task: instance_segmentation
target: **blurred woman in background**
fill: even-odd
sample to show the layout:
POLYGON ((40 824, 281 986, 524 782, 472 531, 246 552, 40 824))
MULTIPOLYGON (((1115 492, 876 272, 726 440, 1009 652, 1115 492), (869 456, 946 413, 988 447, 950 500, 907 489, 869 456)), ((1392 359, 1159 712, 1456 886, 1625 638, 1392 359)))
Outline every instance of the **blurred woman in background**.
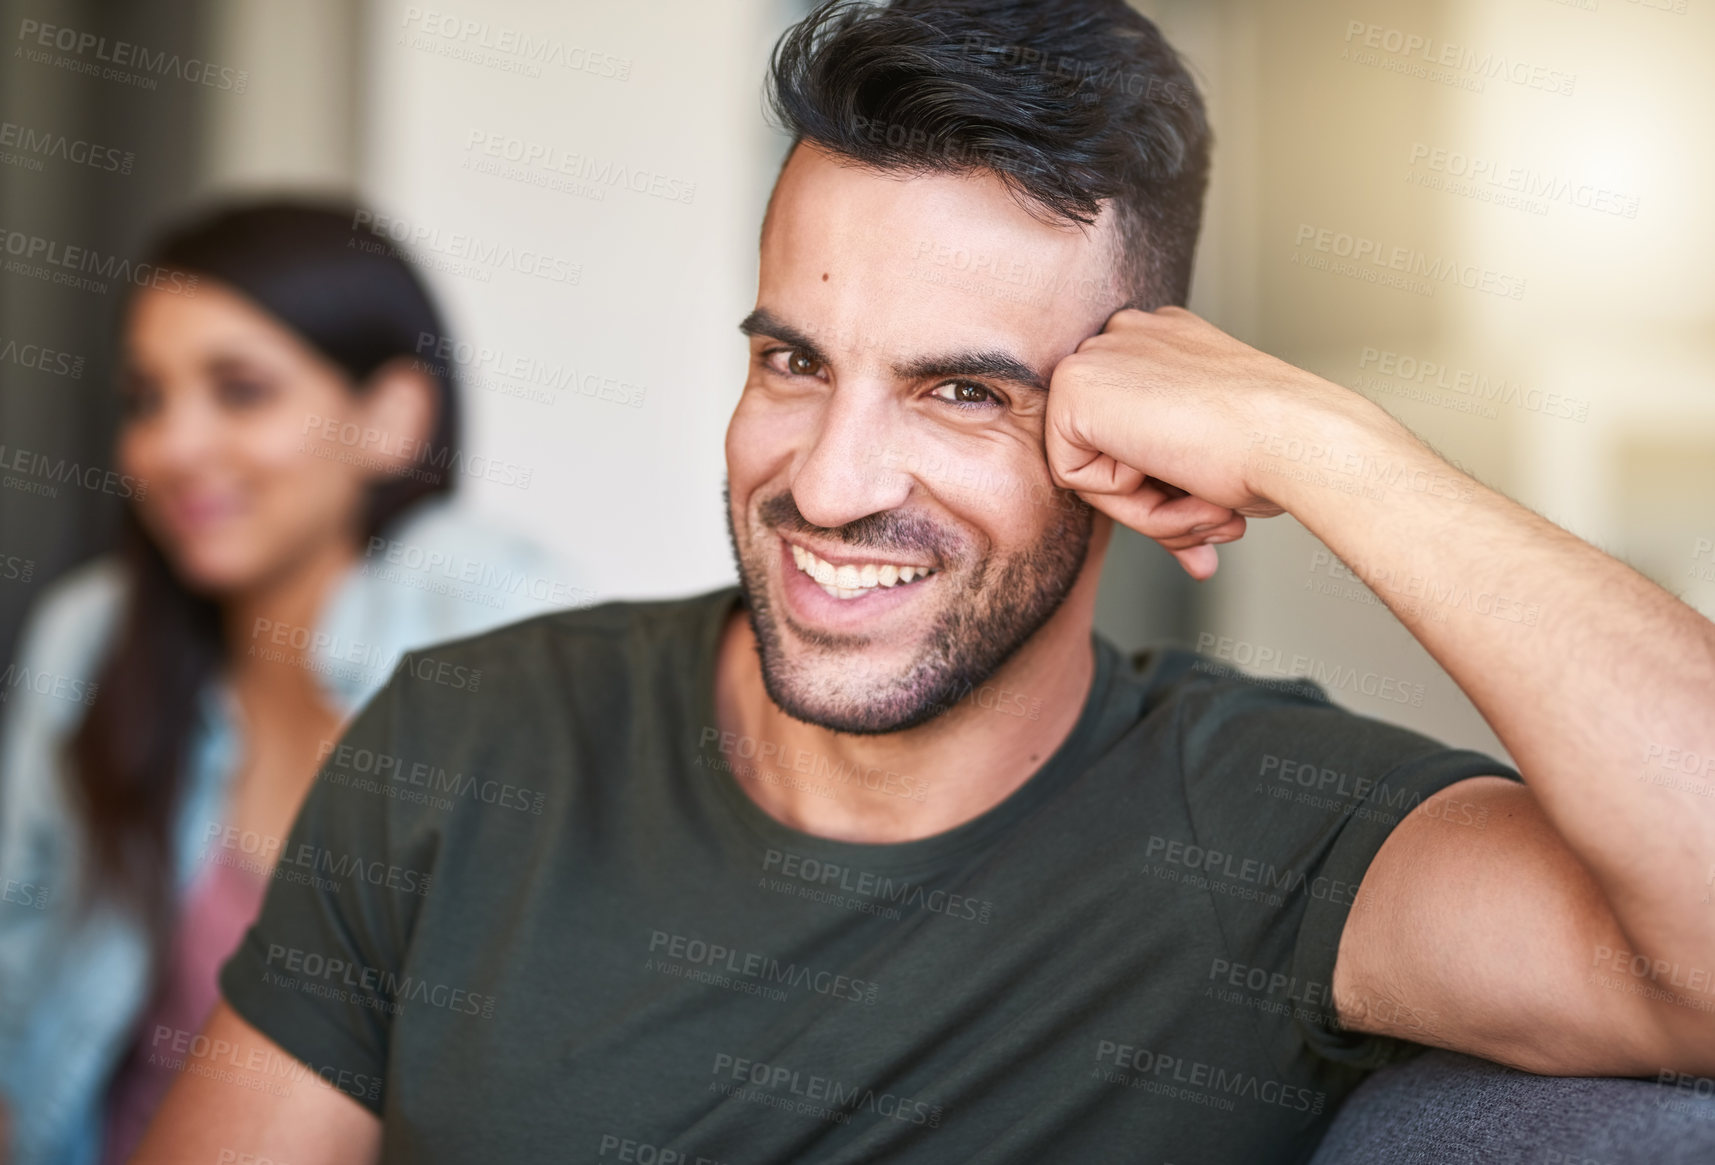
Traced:
POLYGON ((217 998, 216 972, 258 910, 267 878, 328 741, 386 679, 401 651, 468 634, 545 609, 519 600, 566 576, 530 545, 459 516, 444 504, 459 471, 459 413, 441 318, 409 264, 388 241, 356 228, 351 207, 277 202, 224 210, 166 237, 150 261, 186 279, 135 293, 124 309, 118 469, 138 482, 125 514, 122 550, 71 572, 41 595, 22 634, 19 667, 56 683, 15 686, 7 698, 0 772, 0 881, 32 889, 30 907, 0 911, 0 1090, 10 1111, 14 1165, 122 1162, 136 1143, 217 998), (489 587, 449 586, 422 567, 426 562, 476 564, 459 577, 491 580, 489 587))

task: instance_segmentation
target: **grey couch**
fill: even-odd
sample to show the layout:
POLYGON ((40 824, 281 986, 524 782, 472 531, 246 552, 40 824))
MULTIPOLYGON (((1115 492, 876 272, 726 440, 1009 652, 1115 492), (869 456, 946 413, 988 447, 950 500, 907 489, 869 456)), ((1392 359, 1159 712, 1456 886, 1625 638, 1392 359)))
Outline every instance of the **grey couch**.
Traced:
POLYGON ((1687 1081, 1687 1088, 1648 1080, 1536 1076, 1482 1060, 1437 1049, 1374 1072, 1346 1101, 1311 1163, 1318 1165, 1715 1165, 1715 1080, 1687 1081))

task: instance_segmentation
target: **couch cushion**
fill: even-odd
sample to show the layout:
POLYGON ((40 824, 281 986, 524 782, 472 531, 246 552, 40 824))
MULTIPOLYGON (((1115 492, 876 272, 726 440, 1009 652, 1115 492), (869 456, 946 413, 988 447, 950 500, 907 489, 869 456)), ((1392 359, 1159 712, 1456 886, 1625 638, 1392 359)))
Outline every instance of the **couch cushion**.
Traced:
POLYGON ((1715 1082, 1705 1078, 1689 1089, 1637 1079, 1535 1076, 1477 1058, 1431 1049, 1407 1061, 1378 1070, 1347 1099, 1314 1158, 1311 1165, 1503 1165, 1512 1162, 1540 1165, 1711 1165, 1715 1160, 1715 1082))

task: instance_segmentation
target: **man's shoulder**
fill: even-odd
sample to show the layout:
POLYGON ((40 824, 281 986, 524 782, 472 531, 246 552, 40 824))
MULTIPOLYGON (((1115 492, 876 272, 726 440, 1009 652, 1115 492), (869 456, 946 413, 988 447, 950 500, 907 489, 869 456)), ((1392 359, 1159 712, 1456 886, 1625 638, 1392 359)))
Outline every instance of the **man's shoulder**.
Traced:
MULTIPOLYGON (((402 653, 382 691, 357 715, 329 762, 341 778, 369 775, 362 765, 378 766, 401 781, 412 797, 378 802, 353 785, 366 811, 405 816, 437 833, 449 823, 440 814, 464 792, 498 782, 556 802, 578 781, 604 777, 641 731, 653 739, 687 735, 707 673, 701 670, 708 640, 737 596, 736 586, 681 598, 620 601, 550 612, 474 634, 402 653)), ((489 819, 480 815, 456 817, 462 831, 489 819)), ((328 801, 347 798, 344 786, 321 795, 328 801)), ((489 824, 515 820, 501 813, 489 824)))
POLYGON ((689 657, 714 620, 730 609, 738 589, 730 585, 687 596, 655 599, 612 600, 598 604, 547 612, 462 637, 438 642, 403 653, 399 665, 407 674, 422 678, 454 668, 481 674, 485 680, 529 682, 545 668, 562 675, 568 667, 575 671, 598 667, 609 680, 615 678, 612 669, 643 665, 675 651, 689 657))
POLYGON ((1442 787, 1469 776, 1494 775, 1521 780, 1509 762, 1481 750, 1452 744, 1401 723, 1414 705, 1407 701, 1420 689, 1409 683, 1382 683, 1387 677, 1351 668, 1316 675, 1256 675, 1185 649, 1166 647, 1132 654, 1132 680, 1147 685, 1147 708, 1165 722, 1179 781, 1194 816, 1205 825, 1217 820, 1241 832, 1279 829, 1290 818, 1316 833, 1359 817, 1389 824, 1442 787), (1373 706, 1360 711, 1335 700, 1335 694, 1373 706))
POLYGON ((1278 702, 1330 703, 1324 688, 1306 675, 1288 674, 1273 676, 1251 674, 1218 658, 1211 658, 1191 649, 1167 645, 1153 645, 1130 653, 1126 656, 1132 676, 1147 684, 1155 698, 1182 697, 1194 693, 1204 698, 1223 696, 1276 697, 1278 702))
POLYGON ((1261 717, 1284 717, 1287 721, 1353 714, 1332 701, 1324 688, 1312 679, 1295 675, 1255 675, 1192 650, 1168 645, 1156 645, 1128 654, 1127 680, 1143 689, 1145 714, 1169 714, 1188 729, 1216 730, 1227 723, 1261 717))
POLYGON ((1253 777, 1263 766, 1315 760, 1319 767, 1348 765, 1363 769, 1461 751, 1397 721, 1421 705, 1422 685, 1349 666, 1312 673, 1296 668, 1276 674, 1256 674, 1184 648, 1153 647, 1130 655, 1133 680, 1147 685, 1149 709, 1173 719, 1181 762, 1188 778, 1249 770, 1253 777), (1335 694, 1374 706, 1363 712, 1336 701, 1335 694))

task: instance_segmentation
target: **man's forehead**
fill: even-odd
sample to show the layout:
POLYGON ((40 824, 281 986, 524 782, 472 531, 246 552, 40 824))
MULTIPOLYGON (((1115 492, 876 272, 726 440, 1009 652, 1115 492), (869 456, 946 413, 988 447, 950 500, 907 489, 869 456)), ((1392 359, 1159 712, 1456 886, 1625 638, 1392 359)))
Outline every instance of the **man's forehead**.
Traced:
POLYGON ((1051 219, 1044 211, 1029 209, 998 174, 985 170, 924 174, 875 170, 806 142, 795 149, 779 177, 762 241, 764 255, 784 249, 787 260, 802 252, 862 242, 877 257, 916 257, 926 248, 955 249, 1007 264, 1107 269, 1115 252, 1113 214, 1107 207, 1094 225, 1051 219))
POLYGON ((998 176, 988 172, 916 175, 877 172, 809 146, 799 146, 782 172, 762 241, 759 305, 834 349, 864 350, 895 362, 950 345, 988 347, 1027 344, 1062 354, 1095 330, 1124 301, 1113 280, 1114 230, 1108 212, 1094 225, 1048 222, 1024 207, 998 176))

